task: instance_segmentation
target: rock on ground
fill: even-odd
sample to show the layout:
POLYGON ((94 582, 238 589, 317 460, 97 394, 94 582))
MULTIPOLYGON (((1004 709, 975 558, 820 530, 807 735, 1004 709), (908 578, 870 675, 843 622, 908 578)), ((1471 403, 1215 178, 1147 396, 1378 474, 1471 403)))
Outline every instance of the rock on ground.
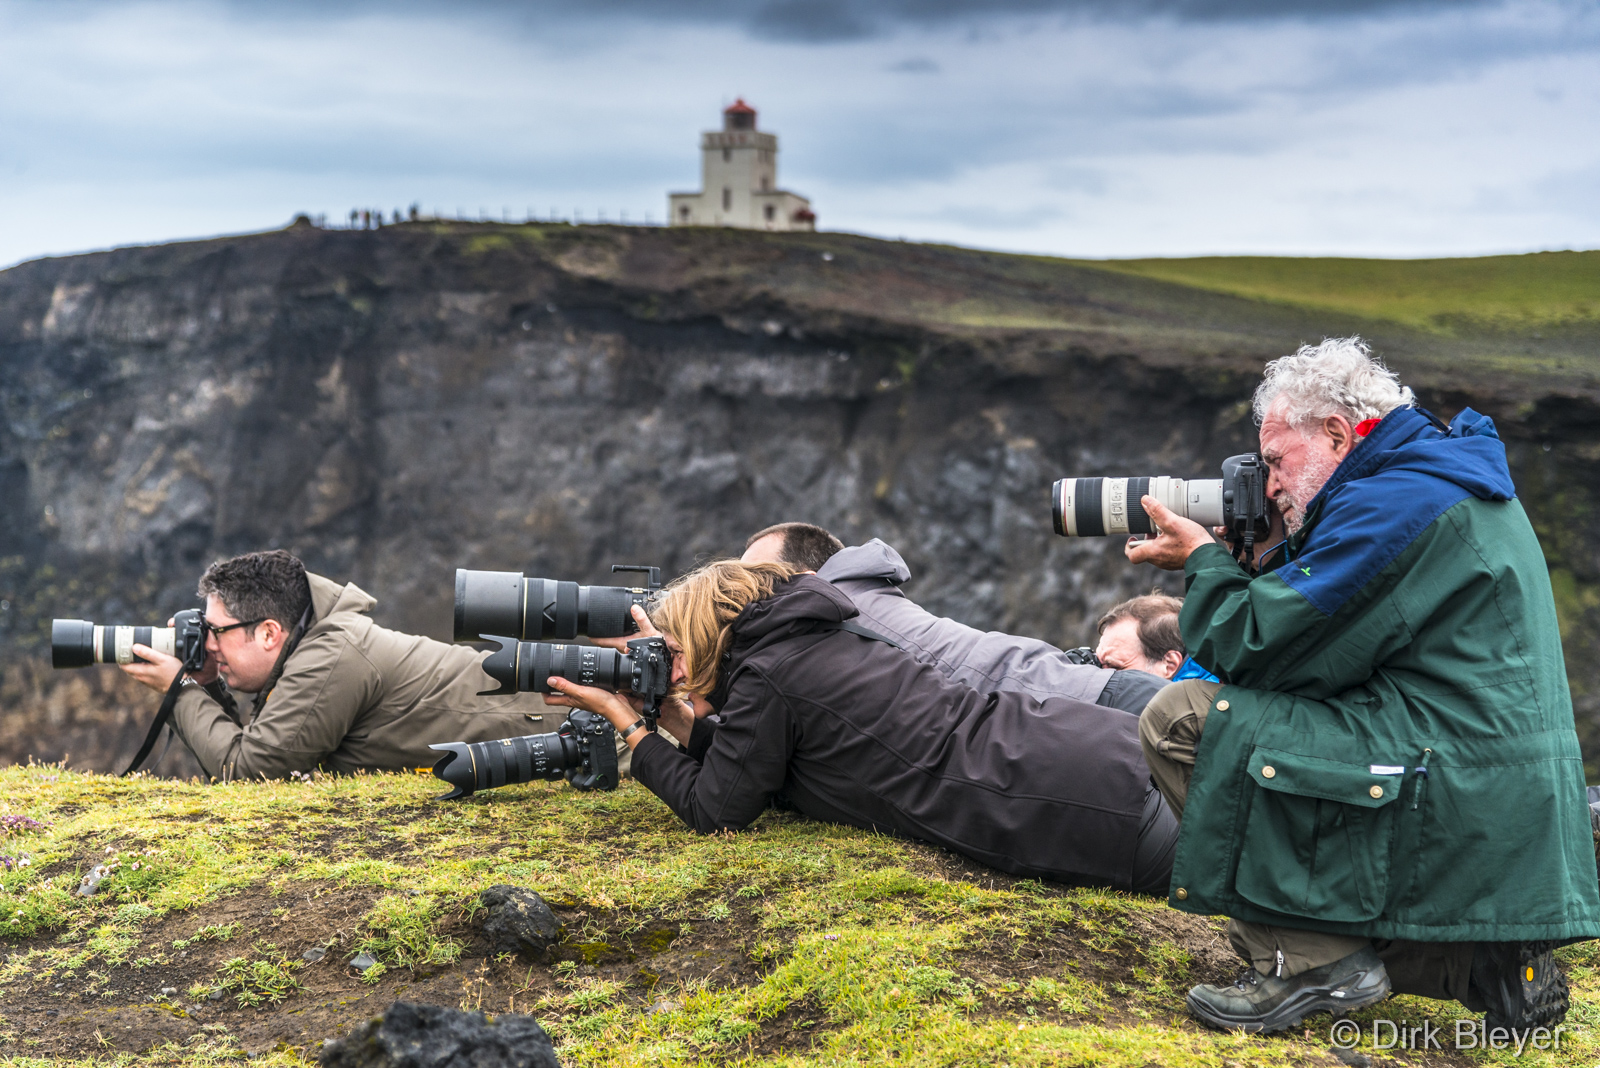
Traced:
POLYGON ((548 962, 552 948, 559 943, 563 934, 562 926, 540 895, 528 889, 502 884, 486 889, 479 899, 488 911, 482 931, 491 944, 493 953, 519 953, 537 961, 548 962))
POLYGON ((560 1068, 548 1035, 533 1017, 509 1014, 491 1021, 481 1012, 470 1013, 441 1006, 394 1002, 381 1019, 373 1019, 360 1030, 343 1039, 326 1042, 320 1056, 321 1068, 560 1068))

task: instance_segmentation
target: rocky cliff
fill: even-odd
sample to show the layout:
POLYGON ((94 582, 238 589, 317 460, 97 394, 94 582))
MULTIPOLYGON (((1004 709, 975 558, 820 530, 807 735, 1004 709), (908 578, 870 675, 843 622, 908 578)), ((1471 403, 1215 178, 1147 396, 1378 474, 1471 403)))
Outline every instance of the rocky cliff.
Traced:
MULTIPOLYGON (((1220 458, 1255 445, 1247 399, 1265 360, 1327 335, 1362 332, 1442 416, 1469 404, 1497 417, 1553 569, 1579 721, 1591 759, 1600 751, 1600 551, 1587 533, 1600 492, 1600 330, 1593 320, 1499 328, 1454 322, 1436 330, 1224 295, 1081 264, 825 234, 415 223, 365 233, 311 228, 38 261, 0 272, 0 672, 0 759, 61 759, 106 770, 131 749, 157 699, 108 668, 53 673, 47 665, 50 616, 153 623, 194 602, 194 580, 211 558, 272 545, 294 550, 315 571, 356 582, 379 598, 378 622, 448 639, 454 567, 502 568, 603 583, 610 563, 657 563, 670 575, 708 556, 738 552, 748 532, 785 518, 822 522, 849 542, 878 535, 901 549, 916 575, 910 591, 932 609, 970 622, 1082 645, 1097 614, 1116 600, 1179 579, 1125 564, 1113 539, 1069 541, 1052 534, 1047 488, 1063 474, 1212 474, 1220 458)), ((168 756, 163 771, 191 770, 185 755, 168 756)))

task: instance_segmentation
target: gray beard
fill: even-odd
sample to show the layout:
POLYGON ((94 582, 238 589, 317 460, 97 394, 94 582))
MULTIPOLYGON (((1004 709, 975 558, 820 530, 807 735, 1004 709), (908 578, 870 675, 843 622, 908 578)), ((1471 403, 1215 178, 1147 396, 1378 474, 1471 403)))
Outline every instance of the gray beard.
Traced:
POLYGON ((1297 479, 1278 497, 1277 502, 1282 513, 1287 533, 1294 534, 1303 527, 1305 520, 1305 510, 1339 465, 1339 460, 1327 456, 1308 464, 1297 479))

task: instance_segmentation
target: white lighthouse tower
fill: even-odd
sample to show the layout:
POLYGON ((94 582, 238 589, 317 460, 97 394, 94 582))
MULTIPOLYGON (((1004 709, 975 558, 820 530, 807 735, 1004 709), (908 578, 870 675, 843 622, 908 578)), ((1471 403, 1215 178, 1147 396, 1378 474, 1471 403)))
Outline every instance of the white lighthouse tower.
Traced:
POLYGON ((696 193, 669 193, 669 220, 674 226, 720 226, 780 231, 815 230, 815 217, 806 198, 778 188, 776 174, 777 136, 756 130, 756 111, 740 99, 724 110, 723 130, 705 132, 702 137, 702 190, 696 193))

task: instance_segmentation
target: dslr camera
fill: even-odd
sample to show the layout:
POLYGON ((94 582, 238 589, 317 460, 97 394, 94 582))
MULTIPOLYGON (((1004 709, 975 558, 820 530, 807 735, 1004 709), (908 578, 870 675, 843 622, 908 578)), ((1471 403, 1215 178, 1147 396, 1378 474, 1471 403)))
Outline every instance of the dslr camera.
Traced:
POLYGON ((184 671, 193 674, 203 670, 206 657, 203 611, 191 608, 175 614, 172 627, 160 627, 121 625, 98 625, 86 620, 52 619, 52 666, 57 669, 86 667, 96 664, 125 664, 145 661, 133 653, 132 645, 141 644, 182 661, 184 671))
MULTIPOLYGON (((671 688, 671 654, 661 637, 630 638, 625 653, 606 648, 531 640, 546 637, 621 637, 638 632, 630 607, 647 605, 660 585, 658 567, 613 565, 613 572, 637 571, 647 575, 646 587, 584 586, 574 582, 524 577, 521 573, 456 570, 455 639, 493 642, 498 648, 482 662, 482 669, 500 685, 479 695, 498 695, 525 692, 551 693, 550 676, 643 698, 643 717, 653 730, 661 702, 671 688)), ((441 800, 466 797, 478 790, 541 779, 567 779, 576 789, 615 789, 619 780, 614 729, 602 716, 576 708, 556 732, 480 743, 450 743, 430 746, 443 754, 432 768, 435 776, 454 786, 441 800)))
POLYGON ((535 779, 554 780, 565 778, 577 789, 614 790, 620 782, 613 728, 603 717, 582 709, 573 709, 557 732, 484 742, 434 744, 429 747, 444 754, 433 765, 433 774, 454 788, 437 800, 448 800, 469 797, 477 790, 527 782, 535 779))
POLYGON ((1265 492, 1267 470, 1258 453, 1248 453, 1223 460, 1221 479, 1191 480, 1162 476, 1144 477, 1062 478, 1053 484, 1052 499, 1055 531, 1063 537, 1154 534, 1157 529, 1140 502, 1143 496, 1153 496, 1173 512, 1209 528, 1224 527, 1236 559, 1252 553, 1255 540, 1269 531, 1271 518, 1265 492))

